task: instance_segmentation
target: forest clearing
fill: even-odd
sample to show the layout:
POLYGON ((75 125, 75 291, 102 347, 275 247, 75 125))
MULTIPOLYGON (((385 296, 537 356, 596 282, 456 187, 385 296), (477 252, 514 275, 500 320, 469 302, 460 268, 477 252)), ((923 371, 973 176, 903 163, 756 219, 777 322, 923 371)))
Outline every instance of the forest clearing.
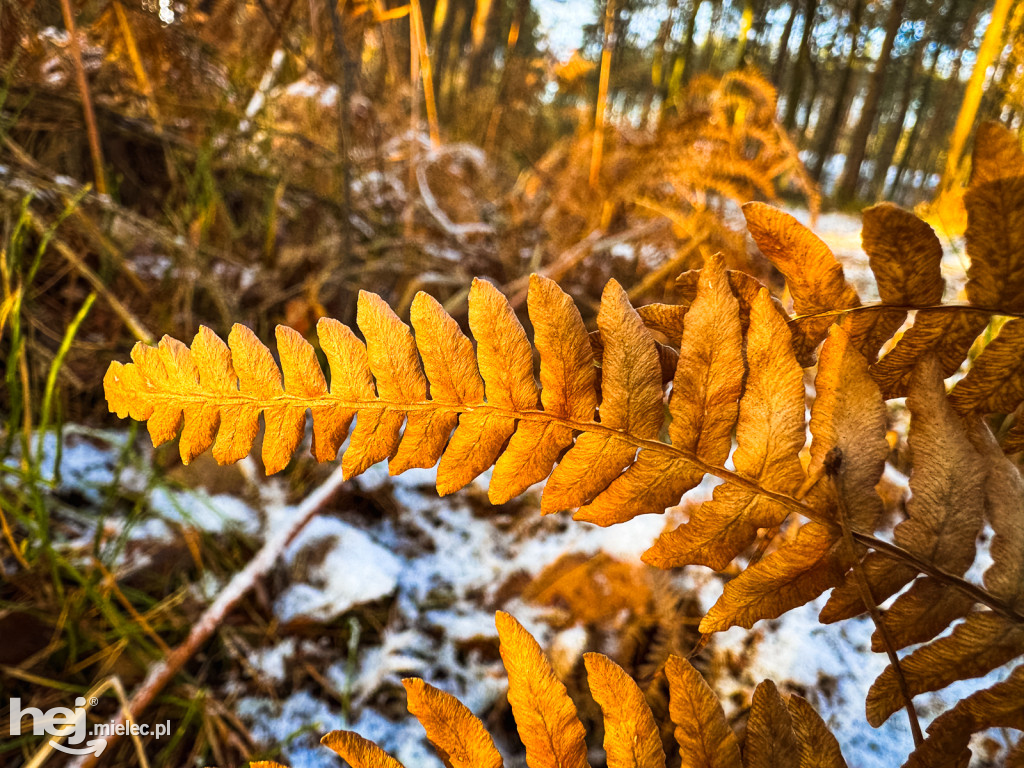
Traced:
POLYGON ((115 766, 431 768, 1024 767, 1024 3, 1004 0, 283 0, 0 0, 0 768, 115 766))

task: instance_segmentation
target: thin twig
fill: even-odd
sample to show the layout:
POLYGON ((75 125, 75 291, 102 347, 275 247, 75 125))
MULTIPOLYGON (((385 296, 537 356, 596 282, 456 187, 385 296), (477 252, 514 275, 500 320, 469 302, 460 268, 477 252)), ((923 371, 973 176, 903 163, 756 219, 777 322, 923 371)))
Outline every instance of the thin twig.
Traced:
MULTIPOLYGON (((340 464, 326 480, 303 501, 277 530, 272 531, 261 548, 243 569, 236 574, 194 624, 187 638, 166 657, 151 666, 145 679, 134 692, 127 709, 136 719, 183 667, 207 642, 240 600, 252 590, 257 582, 271 570, 282 553, 300 531, 321 509, 345 480, 340 464)), ((73 768, 92 768, 98 760, 93 753, 72 762, 73 768)), ((123 712, 115 722, 110 736, 103 737, 107 748, 117 741, 116 726, 126 720, 123 712)))
POLYGON ((74 21, 74 15, 70 5, 70 0, 61 0, 61 5, 65 26, 69 36, 69 45, 76 72, 76 77, 81 98, 94 172, 96 190, 101 194, 107 194, 107 190, 102 153, 96 121, 74 21))
POLYGON ((903 698, 915 746, 920 746, 923 740, 923 736, 911 694, 904 675, 896 649, 877 603, 874 598, 860 560, 849 524, 847 505, 844 497, 836 480, 841 469, 842 451, 836 446, 827 455, 824 463, 826 472, 832 481, 835 489, 841 529, 845 545, 859 593, 882 640, 903 698))

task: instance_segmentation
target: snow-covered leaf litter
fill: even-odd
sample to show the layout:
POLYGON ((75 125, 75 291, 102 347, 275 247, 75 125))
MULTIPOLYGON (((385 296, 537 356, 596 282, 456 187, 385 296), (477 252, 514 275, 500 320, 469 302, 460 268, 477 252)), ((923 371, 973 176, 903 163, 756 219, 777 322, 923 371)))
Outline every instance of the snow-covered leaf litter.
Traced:
MULTIPOLYGON (((458 695, 475 713, 482 714, 505 692, 501 664, 465 647, 494 639, 493 609, 511 610, 543 643, 587 650, 580 627, 569 628, 560 639, 544 621, 544 610, 517 600, 502 606, 495 604, 500 587, 517 574, 535 576, 564 554, 603 552, 634 563, 664 525, 664 519, 650 515, 610 529, 574 523, 557 516, 540 518, 535 494, 516 513, 495 509, 476 513, 473 496, 487 486, 484 476, 468 494, 437 498, 432 470, 415 470, 391 479, 382 464, 353 482, 360 493, 389 499, 400 513, 371 519, 350 510, 330 508, 313 520, 283 555, 287 586, 272 598, 280 640, 252 650, 246 662, 263 685, 256 686, 241 674, 224 682, 220 694, 233 706, 262 748, 283 747, 282 757, 293 766, 333 765, 333 756, 318 746, 318 734, 335 728, 350 727, 380 743, 408 765, 439 766, 414 720, 392 721, 372 708, 376 697, 387 688, 394 693, 402 676, 419 675, 458 695), (385 598, 394 599, 379 645, 359 647, 357 654, 289 634, 288 622, 317 625, 359 615, 355 608, 385 598), (337 699, 321 689, 291 690, 276 697, 256 693, 283 686, 289 667, 301 658, 314 658, 329 685, 352 701, 348 722, 337 699)), ((713 682, 727 707, 745 699, 756 682, 765 677, 810 697, 839 738, 850 766, 881 767, 912 747, 905 721, 894 717, 877 731, 864 723, 863 702, 870 683, 886 664, 883 656, 869 653, 871 624, 863 619, 840 625, 820 626, 815 619, 820 601, 746 632, 737 628, 716 637, 710 649, 718 675, 713 682)), ((118 472, 127 434, 67 429, 56 496, 73 490, 97 507, 115 481, 125 493, 145 493, 145 510, 134 523, 114 515, 102 521, 107 532, 126 527, 126 543, 115 567, 132 570, 145 566, 145 555, 175 540, 183 524, 214 535, 233 530, 260 541, 290 514, 281 482, 249 474, 259 500, 251 504, 234 495, 179 488, 156 482, 147 458, 136 455, 118 472)), ((721 593, 720 577, 699 568, 675 576, 707 609, 721 593)), ((924 720, 965 693, 981 683, 918 698, 924 720)), ((88 508, 75 517, 81 535, 66 545, 73 549, 92 540, 88 508)), ((44 479, 53 480, 56 439, 47 436, 42 469, 44 479)), ((210 601, 222 583, 196 584, 197 597, 210 601)), ((989 685, 1000 677, 998 671, 983 682, 989 685)), ((709 486, 693 492, 709 496, 709 486)))

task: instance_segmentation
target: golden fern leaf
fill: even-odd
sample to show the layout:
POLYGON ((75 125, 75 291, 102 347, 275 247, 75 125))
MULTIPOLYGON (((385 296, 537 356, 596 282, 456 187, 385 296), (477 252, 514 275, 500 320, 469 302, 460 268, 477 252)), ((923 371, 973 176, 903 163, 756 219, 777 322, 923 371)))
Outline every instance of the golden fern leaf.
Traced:
MULTIPOLYGON (((593 422, 597 400, 592 348, 580 314, 570 297, 548 278, 532 275, 528 294, 528 309, 534 329, 534 341, 540 357, 541 397, 544 411, 551 416, 581 422, 593 422)), ((574 441, 571 428, 551 420, 534 422, 523 421, 515 431, 506 449, 496 463, 489 496, 492 503, 501 504, 518 495, 531 485, 549 476, 560 453, 574 441)), ((529 372, 532 381, 532 351, 529 372)))
POLYGON ((273 761, 252 761, 248 764, 250 768, 287 768, 280 764, 273 761))
POLYGON ((321 739, 321 743, 334 751, 353 768, 404 768, 401 764, 374 743, 353 732, 338 730, 329 733, 321 739))
POLYGON ((994 123, 987 123, 979 130, 974 149, 972 178, 964 199, 968 220, 965 236, 971 263, 968 272, 967 295, 973 304, 986 307, 997 307, 1010 312, 1024 312, 1024 227, 1019 226, 1024 209, 1024 156, 1014 134, 1007 129, 994 123))
POLYGON ((462 488, 496 461, 503 447, 515 430, 515 418, 500 413, 522 409, 535 409, 538 401, 533 375, 532 351, 523 328, 505 297, 486 281, 474 280, 470 293, 469 323, 477 343, 478 367, 485 383, 487 402, 496 407, 477 411, 470 410, 461 417, 438 467, 438 491, 443 495, 462 488))
POLYGON ((693 486, 694 465, 649 449, 643 450, 636 457, 636 444, 618 438, 617 431, 645 440, 656 439, 663 422, 664 415, 661 367, 655 342, 636 311, 630 306, 625 291, 613 279, 605 288, 597 320, 603 341, 600 422, 609 432, 587 432, 580 436, 552 473, 542 497, 542 513, 580 505, 573 519, 606 525, 622 522, 639 514, 662 511, 677 500, 687 488, 693 486))
POLYGON ((500 651, 509 679, 508 699, 514 715, 520 737, 526 749, 527 761, 531 768, 588 768, 584 729, 577 716, 575 707, 566 692, 565 686, 555 675, 535 639, 509 614, 497 612, 496 621, 500 642, 500 651))
POLYGON ((820 716, 805 699, 794 694, 789 697, 786 703, 792 722, 793 731, 796 739, 799 756, 799 768, 848 768, 842 756, 840 746, 836 738, 830 731, 820 716))
POLYGON ((722 708, 715 695, 698 671, 687 661, 677 656, 670 656, 664 669, 670 688, 670 717, 675 726, 675 738, 679 745, 683 768, 741 768, 742 764, 738 742, 727 722, 722 708))
POLYGON ((604 655, 596 653, 586 653, 584 657, 591 694, 603 710, 605 729, 604 744, 608 768, 665 768, 666 762, 660 734, 652 713, 640 689, 624 670, 604 655))
MULTIPOLYGON (((742 330, 745 335, 749 326, 750 311, 760 291, 766 287, 760 280, 744 272, 737 270, 726 270, 731 289, 739 304, 739 317, 742 330)), ((686 271, 676 279, 675 285, 683 300, 691 302, 695 299, 702 269, 686 271)), ((787 313, 779 300, 772 295, 773 304, 783 320, 789 320, 787 313)), ((645 308, 639 308, 642 315, 645 308)))
MULTIPOLYGON (((793 354, 788 329, 773 307, 766 291, 762 290, 752 309, 746 349, 748 372, 746 386, 740 403, 736 434, 738 446, 733 458, 737 473, 755 480, 766 488, 791 495, 800 487, 805 476, 797 455, 805 443, 805 397, 802 371, 793 354)), ((662 535, 643 556, 644 562, 664 568, 696 563, 721 570, 757 537, 757 529, 777 526, 786 518, 787 511, 777 503, 727 481, 715 489, 713 499, 703 504, 690 521, 662 535)))
POLYGON ((840 465, 835 481, 835 490, 848 508, 850 527, 859 530, 874 531, 884 513, 884 505, 875 488, 881 479, 889 449, 886 439, 887 413, 880 391, 870 375, 867 360, 854 346, 844 327, 834 324, 820 354, 815 384, 816 396, 811 408, 810 429, 812 437, 808 475, 813 478, 823 475, 827 458, 832 451, 839 449, 840 465))
POLYGON ((420 722, 445 765, 451 768, 501 768, 503 761, 484 725, 457 698, 426 683, 422 679, 409 678, 402 681, 407 693, 407 708, 420 722))
POLYGON ((742 349, 742 334, 739 318, 739 305, 730 288, 721 257, 717 255, 708 260, 701 273, 696 296, 691 305, 691 320, 683 330, 680 346, 680 363, 677 367, 669 406, 672 417, 669 432, 672 442, 711 464, 724 464, 731 448, 731 435, 737 420, 745 370, 742 349))
POLYGON ((983 415, 993 413, 1010 414, 1024 401, 1024 319, 1014 319, 1006 322, 1000 329, 998 334, 975 360, 965 376, 956 384, 949 397, 951 405, 962 414, 975 413, 983 415))
POLYGON ((1004 728, 1024 730, 1024 666, 1017 666, 1006 680, 972 694, 961 700, 950 710, 937 717, 928 728, 928 736, 909 758, 903 768, 939 768, 958 765, 963 756, 969 756, 968 744, 973 734, 989 728, 1004 728))
POLYGON ((724 630, 737 625, 750 629, 758 620, 774 618, 817 597, 826 590, 839 584, 848 565, 841 556, 842 541, 838 533, 816 522, 809 522, 799 528, 794 539, 747 568, 726 584, 722 595, 701 621, 699 628, 702 633, 710 633, 724 630))
POLYGON ((747 724, 743 752, 743 768, 799 768, 799 751, 789 711, 773 682, 766 679, 755 688, 747 724))
MULTIPOLYGON (((742 206, 748 228, 761 251, 784 275, 798 316, 861 306, 855 289, 846 282, 841 266, 827 245, 789 214, 765 204, 752 202, 742 206)), ((835 321, 832 316, 803 319, 794 324, 793 342, 801 361, 813 360, 813 349, 824 339, 828 328, 835 321)))

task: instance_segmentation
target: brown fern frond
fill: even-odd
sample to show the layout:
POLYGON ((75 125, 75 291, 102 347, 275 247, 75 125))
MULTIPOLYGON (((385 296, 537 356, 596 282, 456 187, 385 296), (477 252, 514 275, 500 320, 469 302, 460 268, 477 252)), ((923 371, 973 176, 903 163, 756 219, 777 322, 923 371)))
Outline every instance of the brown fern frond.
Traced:
MULTIPOLYGON (((771 681, 762 682, 755 691, 741 760, 741 741, 728 725, 719 700, 701 676, 686 660, 672 655, 665 669, 671 692, 670 726, 674 726, 682 764, 691 768, 740 768, 747 766, 813 765, 822 768, 846 768, 837 743, 815 710, 800 697, 783 698, 771 681)), ((509 697, 526 752, 526 761, 533 768, 568 768, 587 765, 584 734, 575 709, 533 637, 513 617, 499 612, 496 617, 501 643, 501 652, 509 677, 509 697)), ((587 653, 585 661, 591 693, 603 711, 606 764, 611 768, 664 768, 666 761, 658 724, 637 685, 624 670, 602 654, 587 653)), ((409 710, 421 723, 443 762, 455 768, 501 767, 501 760, 481 722, 453 697, 417 679, 404 680, 409 697, 409 710)), ((355 768, 401 768, 400 764, 373 743, 352 732, 334 731, 321 740, 355 768)))

